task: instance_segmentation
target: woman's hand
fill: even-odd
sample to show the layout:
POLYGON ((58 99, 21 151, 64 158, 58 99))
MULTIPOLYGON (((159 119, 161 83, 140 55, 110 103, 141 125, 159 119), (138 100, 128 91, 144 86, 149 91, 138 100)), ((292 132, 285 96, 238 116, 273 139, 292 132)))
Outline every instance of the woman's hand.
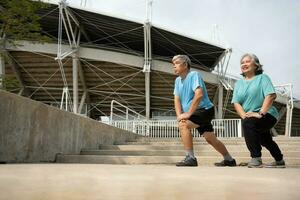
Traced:
POLYGON ((259 119, 262 118, 262 115, 256 112, 248 112, 245 114, 245 118, 247 118, 254 117, 259 119))

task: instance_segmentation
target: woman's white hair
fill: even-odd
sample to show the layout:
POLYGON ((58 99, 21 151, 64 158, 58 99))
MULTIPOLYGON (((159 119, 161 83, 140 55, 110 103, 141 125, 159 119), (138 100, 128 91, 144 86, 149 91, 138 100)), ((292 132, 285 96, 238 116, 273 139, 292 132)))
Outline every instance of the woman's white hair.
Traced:
POLYGON ((264 65, 260 64, 260 62, 258 58, 255 54, 249 53, 247 53, 245 54, 241 57, 240 62, 241 63, 244 58, 247 57, 251 58, 254 63, 257 67, 256 69, 256 73, 255 73, 256 75, 261 74, 263 73, 263 69, 262 66, 264 65))

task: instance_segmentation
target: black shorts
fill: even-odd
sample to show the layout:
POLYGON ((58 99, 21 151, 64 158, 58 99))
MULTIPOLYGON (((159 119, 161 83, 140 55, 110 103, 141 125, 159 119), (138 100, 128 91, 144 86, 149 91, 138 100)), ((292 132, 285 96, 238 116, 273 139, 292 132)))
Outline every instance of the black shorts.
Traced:
POLYGON ((192 122, 198 125, 199 125, 199 127, 195 129, 197 129, 200 135, 201 135, 205 132, 213 132, 213 127, 211 121, 214 119, 215 115, 214 107, 211 108, 207 110, 203 108, 195 110, 191 117, 188 119, 192 122))

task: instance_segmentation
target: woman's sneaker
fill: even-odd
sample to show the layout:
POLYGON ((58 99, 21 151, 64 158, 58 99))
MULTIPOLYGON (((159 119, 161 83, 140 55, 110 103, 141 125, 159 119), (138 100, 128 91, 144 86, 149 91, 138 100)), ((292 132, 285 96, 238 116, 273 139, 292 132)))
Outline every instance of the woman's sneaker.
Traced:
POLYGON ((187 156, 181 161, 176 163, 176 166, 180 167, 191 166, 191 167, 194 166, 192 167, 198 166, 197 159, 195 158, 189 157, 191 156, 187 156))
POLYGON ((259 157, 255 158, 252 158, 248 164, 248 166, 247 164, 248 168, 259 168, 263 167, 261 158, 259 157))
POLYGON ((273 162, 265 165, 264 167, 267 168, 285 168, 286 167, 285 162, 283 159, 282 160, 273 162))

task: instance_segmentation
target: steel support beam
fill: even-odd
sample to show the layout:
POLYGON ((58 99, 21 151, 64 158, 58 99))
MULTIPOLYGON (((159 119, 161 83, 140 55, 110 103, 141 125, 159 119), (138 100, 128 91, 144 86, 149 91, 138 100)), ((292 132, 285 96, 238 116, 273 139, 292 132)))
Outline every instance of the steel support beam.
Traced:
POLYGON ((73 54, 72 57, 72 64, 73 80, 73 111, 74 113, 78 113, 78 58, 76 54, 73 54))
MULTIPOLYGON (((144 57, 124 53, 108 50, 84 47, 78 47, 78 57, 84 59, 90 60, 110 62, 125 65, 133 66, 139 68, 143 68, 144 61, 144 57)), ((46 43, 42 44, 25 41, 18 41, 18 45, 14 45, 7 42, 6 49, 13 51, 23 51, 43 53, 50 54, 57 54, 57 44, 51 43, 46 43)), ((172 66, 170 62, 152 59, 152 65, 150 69, 170 74, 174 74, 172 66)), ((213 84, 218 84, 219 82, 216 74, 197 69, 192 68, 192 70, 197 71, 201 73, 204 81, 213 84)), ((66 51, 70 48, 69 45, 61 45, 62 52, 66 51)))
MULTIPOLYGON (((124 53, 108 50, 84 47, 79 47, 77 54, 79 58, 90 60, 111 62, 120 64, 127 65, 143 69, 144 58, 140 56, 132 55, 124 53)), ((57 55, 57 44, 53 43, 43 43, 45 44, 34 43, 27 41, 17 41, 18 45, 13 45, 6 40, 5 49, 11 51, 21 51, 42 53, 57 55)), ((171 63, 164 61, 152 59, 152 65, 151 69, 154 70, 170 74, 174 73, 171 63)), ((197 69, 192 68, 193 71, 197 71, 201 73, 204 80, 206 82, 217 85, 219 84, 218 75, 213 73, 197 69)), ((286 104, 286 97, 282 96, 278 93, 276 101, 281 103, 286 104)), ((62 50, 67 50, 70 48, 69 45, 62 45, 62 50)), ((294 102, 294 107, 300 108, 300 102, 294 102)), ((235 82, 233 79, 233 84, 235 82)))
MULTIPOLYGON (((87 87, 85 78, 84 73, 80 60, 78 60, 78 67, 79 75, 82 85, 84 93, 83 93, 80 103, 78 110, 79 113, 82 113, 83 111, 83 107, 84 103, 85 103, 89 104, 90 102, 90 97, 88 92, 88 88, 87 87)), ((89 115, 89 113, 85 113, 88 115, 89 115)))
POLYGON ((5 89, 4 79, 5 73, 5 61, 3 56, 0 52, 0 87, 1 89, 5 89))
POLYGON ((217 117, 218 119, 222 119, 223 117, 223 85, 221 84, 219 84, 218 91, 218 112, 217 117))
POLYGON ((151 26, 150 22, 146 22, 144 25, 144 66, 143 71, 145 75, 145 95, 146 113, 146 118, 149 119, 150 119, 150 95, 151 97, 150 88, 150 80, 152 60, 152 56, 151 37, 151 26))
POLYGON ((150 113, 150 95, 151 97, 150 90, 150 72, 145 72, 145 96, 146 112, 146 118, 149 119, 150 119, 151 114, 150 113))

